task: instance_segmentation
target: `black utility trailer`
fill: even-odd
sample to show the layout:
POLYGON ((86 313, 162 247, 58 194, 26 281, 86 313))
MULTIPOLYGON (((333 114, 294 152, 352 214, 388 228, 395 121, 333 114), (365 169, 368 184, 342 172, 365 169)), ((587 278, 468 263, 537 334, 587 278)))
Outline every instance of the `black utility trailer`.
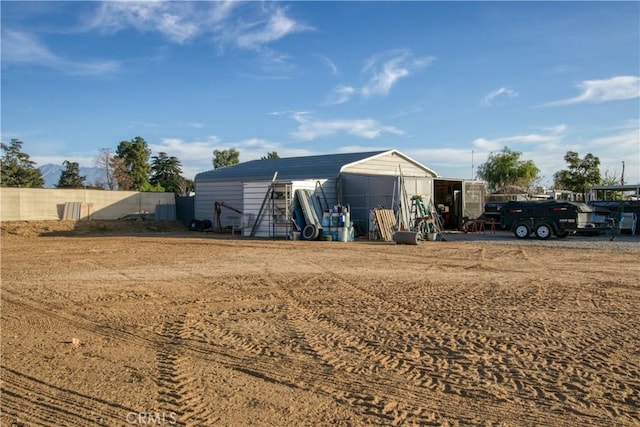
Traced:
POLYGON ((570 233, 579 232, 599 233, 601 229, 594 224, 594 210, 584 203, 552 200, 543 201, 509 201, 500 210, 500 222, 502 227, 514 232, 515 236, 519 238, 527 238, 533 234, 540 239, 547 239, 553 234, 561 238, 567 237, 570 233))

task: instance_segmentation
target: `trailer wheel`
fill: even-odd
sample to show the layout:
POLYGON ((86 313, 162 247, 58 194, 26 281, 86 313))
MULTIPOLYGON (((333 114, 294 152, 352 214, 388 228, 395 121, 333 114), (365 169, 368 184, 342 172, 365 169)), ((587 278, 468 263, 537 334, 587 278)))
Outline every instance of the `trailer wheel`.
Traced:
POLYGON ((519 223, 514 229, 514 235, 518 238, 522 239, 526 238, 530 235, 531 231, 529 227, 526 223, 519 223))
POLYGON ((545 224, 541 224, 537 226, 535 233, 537 238, 543 240, 545 240, 549 238, 552 232, 552 231, 549 225, 545 224))

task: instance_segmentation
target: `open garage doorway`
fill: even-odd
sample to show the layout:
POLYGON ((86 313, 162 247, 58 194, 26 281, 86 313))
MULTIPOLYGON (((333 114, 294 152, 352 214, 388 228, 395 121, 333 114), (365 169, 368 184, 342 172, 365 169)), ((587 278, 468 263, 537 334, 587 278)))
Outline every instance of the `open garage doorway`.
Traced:
POLYGON ((484 196, 485 192, 484 183, 480 181, 467 181, 460 179, 448 179, 434 178, 434 203, 437 211, 441 217, 445 228, 450 230, 461 229, 467 220, 477 218, 482 215, 484 208, 484 196))
POLYGON ((434 202, 437 212, 441 217, 445 229, 457 229, 461 227, 462 223, 462 191, 463 187, 462 180, 448 180, 435 178, 434 181, 434 202))

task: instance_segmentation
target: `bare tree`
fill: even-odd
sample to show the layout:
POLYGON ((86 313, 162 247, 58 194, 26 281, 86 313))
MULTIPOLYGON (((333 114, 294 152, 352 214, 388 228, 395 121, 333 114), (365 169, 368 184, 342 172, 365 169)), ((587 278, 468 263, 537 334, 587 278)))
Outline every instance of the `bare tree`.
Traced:
POLYGON ((129 191, 133 189, 133 181, 132 176, 129 172, 126 163, 125 159, 118 157, 113 157, 111 164, 113 169, 113 175, 114 179, 118 186, 118 190, 129 191))
POLYGON ((117 187, 117 182, 115 177, 114 157, 110 148, 102 148, 94 159, 94 165, 102 171, 102 177, 96 180, 96 185, 99 185, 109 190, 115 190, 117 187))

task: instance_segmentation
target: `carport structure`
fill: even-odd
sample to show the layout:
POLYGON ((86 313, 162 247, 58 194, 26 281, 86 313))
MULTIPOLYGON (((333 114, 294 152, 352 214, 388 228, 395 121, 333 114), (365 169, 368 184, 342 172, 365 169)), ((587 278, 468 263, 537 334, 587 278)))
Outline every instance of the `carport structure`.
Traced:
POLYGON ((253 228, 253 223, 265 204, 265 196, 273 184, 288 186, 292 194, 298 189, 313 190, 326 209, 337 205, 348 206, 355 228, 361 233, 368 233, 370 225, 370 210, 380 207, 390 209, 402 186, 408 197, 421 194, 426 201, 433 201, 436 205, 440 202, 434 199, 434 182, 438 179, 435 171, 397 150, 391 150, 254 160, 197 174, 195 178, 195 217, 200 220, 208 219, 214 222, 214 207, 216 202, 223 202, 242 211, 242 221, 234 211, 223 210, 220 218, 224 227, 243 222, 247 229, 252 228, 256 237, 286 237, 274 236, 267 220, 253 228))

